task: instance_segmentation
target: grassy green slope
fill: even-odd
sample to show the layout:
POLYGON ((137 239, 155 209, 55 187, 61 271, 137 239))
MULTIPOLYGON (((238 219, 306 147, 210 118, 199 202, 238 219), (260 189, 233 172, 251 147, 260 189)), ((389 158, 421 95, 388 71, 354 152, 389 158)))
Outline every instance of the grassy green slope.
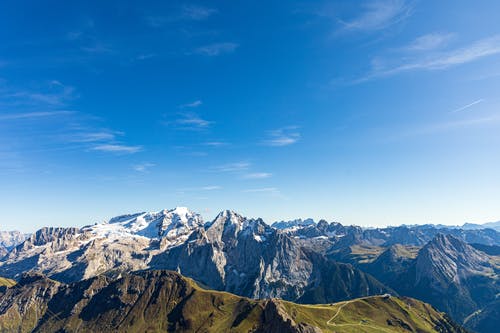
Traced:
POLYGON ((459 327, 450 321, 446 316, 427 304, 410 298, 374 296, 326 305, 299 305, 288 302, 282 302, 295 321, 300 322, 306 322, 318 327, 324 332, 364 332, 368 333, 387 332, 465 332, 459 327))
POLYGON ((0 277, 0 286, 4 286, 11 287, 15 285, 17 283, 13 280, 9 279, 0 277))
POLYGON ((337 303, 320 305, 303 305, 280 300, 253 300, 228 293, 202 289, 192 280, 170 271, 146 271, 127 275, 117 280, 110 280, 104 277, 98 277, 69 285, 60 285, 48 279, 39 279, 27 283, 23 281, 13 288, 8 288, 3 295, 5 302, 11 305, 0 311, 0 332, 29 332, 34 331, 45 332, 72 331, 99 332, 230 332, 371 332, 445 332, 454 333, 463 331, 429 305, 409 298, 374 296, 337 303), (32 307, 22 308, 31 300, 35 300, 32 307))

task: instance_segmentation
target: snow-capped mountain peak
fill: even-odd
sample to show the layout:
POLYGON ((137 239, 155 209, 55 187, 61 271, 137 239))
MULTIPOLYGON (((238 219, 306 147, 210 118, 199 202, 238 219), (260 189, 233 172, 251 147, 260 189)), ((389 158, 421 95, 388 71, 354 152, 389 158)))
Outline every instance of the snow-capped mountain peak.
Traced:
POLYGON ((188 237, 191 232, 196 229, 203 226, 203 218, 198 214, 191 212, 187 207, 178 207, 169 210, 165 209, 157 212, 145 212, 115 217, 103 223, 88 227, 87 230, 99 236, 107 237, 140 236, 150 238, 163 238, 172 239, 176 238, 180 241, 188 237))

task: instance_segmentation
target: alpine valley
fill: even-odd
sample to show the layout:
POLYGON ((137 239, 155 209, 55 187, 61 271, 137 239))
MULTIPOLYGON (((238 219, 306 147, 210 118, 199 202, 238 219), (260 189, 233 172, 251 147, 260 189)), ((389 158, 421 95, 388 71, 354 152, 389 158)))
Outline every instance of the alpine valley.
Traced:
POLYGON ((423 225, 374 228, 347 226, 334 222, 305 220, 283 221, 267 224, 261 219, 250 219, 229 210, 220 212, 213 221, 205 222, 201 216, 182 206, 174 209, 118 216, 102 223, 80 227, 45 227, 30 235, 4 231, 0 235, 0 332, 143 332, 170 331, 201 332, 418 332, 496 332, 500 324, 500 233, 491 226, 469 225, 458 227, 423 225))

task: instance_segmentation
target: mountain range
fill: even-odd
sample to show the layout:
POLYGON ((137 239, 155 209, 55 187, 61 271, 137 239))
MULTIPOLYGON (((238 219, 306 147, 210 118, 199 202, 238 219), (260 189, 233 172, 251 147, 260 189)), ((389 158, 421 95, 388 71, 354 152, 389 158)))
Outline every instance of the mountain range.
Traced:
POLYGON ((379 295, 408 296, 422 300, 449 314, 455 321, 480 332, 494 332, 498 310, 500 256, 494 250, 500 246, 500 233, 493 229, 473 229, 451 228, 430 225, 393 227, 369 229, 321 220, 317 224, 311 220, 282 221, 270 225, 259 219, 251 219, 229 210, 223 211, 212 221, 206 223, 200 215, 182 207, 174 209, 117 216, 105 222, 78 228, 47 227, 9 243, 0 259, 0 276, 24 282, 26 272, 42 275, 60 286, 74 286, 97 279, 117 281, 133 272, 173 271, 193 279, 202 287, 227 292, 257 300, 278 299, 305 304, 326 304, 379 295))
POLYGON ((367 297, 334 304, 300 305, 276 299, 254 300, 233 295, 228 293, 205 290, 192 281, 175 272, 151 270, 125 274, 116 280, 102 275, 71 284, 64 284, 36 274, 23 274, 16 286, 0 289, 0 332, 195 332, 278 332, 297 333, 344 332, 429 332, 466 333, 463 329, 431 306, 410 298, 399 298, 386 295, 367 297))

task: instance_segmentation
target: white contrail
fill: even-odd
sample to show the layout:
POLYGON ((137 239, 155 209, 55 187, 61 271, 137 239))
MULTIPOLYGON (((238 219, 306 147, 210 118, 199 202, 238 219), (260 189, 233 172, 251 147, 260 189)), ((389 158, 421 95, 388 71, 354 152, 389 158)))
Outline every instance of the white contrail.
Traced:
POLYGON ((480 99, 461 107, 452 111, 451 112, 451 113, 455 113, 460 112, 471 107, 484 101, 484 99, 480 99))

